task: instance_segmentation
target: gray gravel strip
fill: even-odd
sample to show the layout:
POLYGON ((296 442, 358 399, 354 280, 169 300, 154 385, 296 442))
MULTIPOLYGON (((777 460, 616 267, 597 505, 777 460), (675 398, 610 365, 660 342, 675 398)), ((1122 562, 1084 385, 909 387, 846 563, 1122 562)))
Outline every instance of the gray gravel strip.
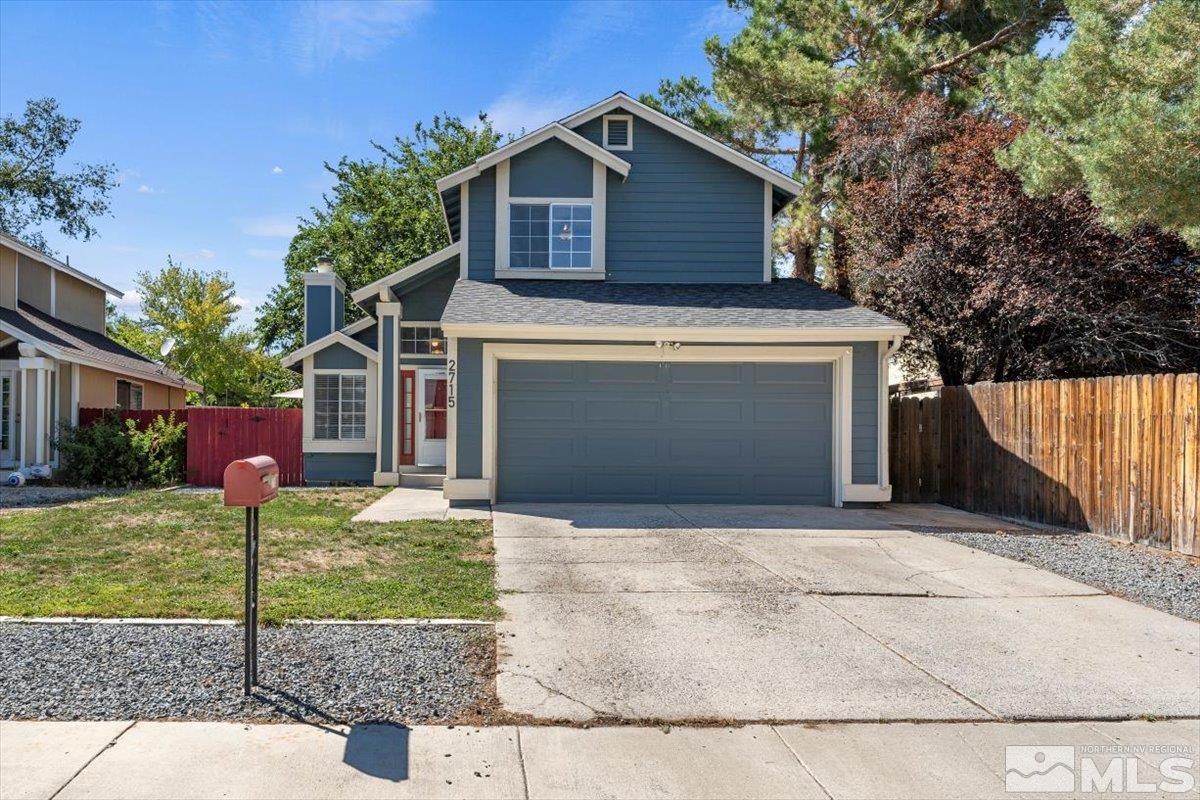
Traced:
POLYGON ((0 486, 0 509, 15 509, 32 508, 65 504, 91 498, 100 495, 117 493, 117 491, 94 488, 80 488, 33 485, 28 484, 20 487, 0 486))
POLYGON ((492 629, 466 626, 362 626, 310 625, 260 629, 259 688, 252 699, 242 697, 242 630, 241 626, 5 623, 0 624, 0 719, 59 719, 74 720, 195 718, 213 720, 274 721, 299 720, 328 723, 387 721, 407 723, 461 720, 488 703, 493 665, 492 629))
POLYGON ((1088 534, 1058 533, 1009 533, 963 532, 915 528, 915 530, 1046 569, 1069 578, 1186 619, 1200 621, 1200 565, 1180 556, 1156 552, 1150 549, 1107 540, 1088 534))

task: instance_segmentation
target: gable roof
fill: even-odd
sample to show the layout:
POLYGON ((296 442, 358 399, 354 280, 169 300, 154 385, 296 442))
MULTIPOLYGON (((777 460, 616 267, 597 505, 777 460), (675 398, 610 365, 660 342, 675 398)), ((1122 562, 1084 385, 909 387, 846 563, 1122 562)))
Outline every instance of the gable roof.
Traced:
POLYGON ((480 158, 472 165, 439 179, 436 184, 439 193, 475 177, 488 168, 550 139, 555 138, 596 160, 600 161, 623 177, 627 177, 632 165, 558 122, 552 122, 547 125, 512 142, 480 158))
POLYGON ((45 265, 54 270, 60 271, 86 283, 118 299, 123 299, 123 292, 36 249, 7 234, 0 232, 0 243, 27 257, 45 265))
POLYGON ((725 160, 769 182, 777 188, 794 196, 799 196, 803 187, 793 179, 663 113, 656 110, 622 92, 618 92, 610 97, 560 120, 563 126, 573 129, 595 118, 620 108, 657 125, 716 156, 725 160))
POLYGON ((372 361, 379 361, 378 352, 341 331, 335 331, 300 348, 287 354, 281 358, 282 367, 291 367, 306 358, 334 344, 340 344, 345 346, 372 361))
POLYGON ((623 339, 635 334, 670 340, 705 328, 720 341, 840 341, 888 338, 909 333, 902 324, 799 279, 786 279, 768 283, 734 284, 658 284, 587 281, 526 280, 486 282, 458 279, 442 316, 442 329, 449 335, 502 335, 507 330, 525 337, 623 339))
POLYGON ((407 265, 356 290, 351 293, 351 299, 356 303, 360 304, 369 299, 383 289, 388 289, 395 284, 408 280, 437 267, 461 253, 462 244, 461 240, 454 242, 442 249, 411 264, 407 265))
POLYGON ((81 364, 167 385, 177 385, 192 391, 204 391, 202 386, 97 332, 64 322, 44 313, 25 302, 20 302, 17 309, 0 308, 0 331, 33 345, 56 359, 81 364))

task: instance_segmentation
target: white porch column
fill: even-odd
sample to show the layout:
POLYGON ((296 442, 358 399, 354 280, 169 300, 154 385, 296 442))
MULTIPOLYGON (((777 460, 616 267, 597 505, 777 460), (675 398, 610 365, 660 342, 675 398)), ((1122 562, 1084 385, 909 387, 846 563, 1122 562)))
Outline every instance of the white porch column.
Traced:
POLYGON ((25 440, 31 427, 35 436, 33 452, 33 464, 47 464, 48 429, 49 417, 48 387, 49 374, 53 367, 53 363, 51 359, 34 355, 28 356, 24 355, 28 346, 22 345, 23 352, 18 362, 19 366, 22 371, 22 452, 20 464, 23 468, 29 461, 25 440), (30 380, 33 381, 34 398, 33 409, 29 408, 26 399, 30 380), (31 410, 34 418, 29 419, 31 410))

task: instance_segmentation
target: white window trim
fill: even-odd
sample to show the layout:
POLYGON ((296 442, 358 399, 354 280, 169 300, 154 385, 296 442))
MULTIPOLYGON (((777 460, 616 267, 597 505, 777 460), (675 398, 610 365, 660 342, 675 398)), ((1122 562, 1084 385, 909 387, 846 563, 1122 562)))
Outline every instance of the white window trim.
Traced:
MULTIPOLYGON (((572 345, 505 343, 484 343, 483 348, 483 376, 481 479, 447 479, 444 492, 447 498, 496 501, 498 440, 498 365, 501 360, 704 362, 831 363, 833 368, 832 504, 836 507, 857 499, 852 488, 852 396, 853 348, 844 346, 788 347, 686 345, 677 350, 649 345, 572 345)), ((865 490, 876 490, 875 485, 860 487, 865 490)))
POLYGON ((368 362, 367 369, 317 369, 313 367, 313 355, 304 358, 303 371, 304 397, 314 399, 303 404, 303 452, 347 453, 352 452, 375 452, 377 413, 377 371, 373 362, 368 362), (364 375, 366 380, 365 438, 352 440, 315 439, 315 374, 364 375))
POLYGON ((606 247, 607 166, 597 160, 593 160, 592 196, 584 198, 566 197, 514 197, 510 195, 510 162, 506 160, 496 165, 495 278, 500 279, 528 278, 533 279, 601 280, 605 277, 606 247), (592 266, 588 268, 511 268, 510 263, 510 207, 512 203, 549 204, 555 203, 574 204, 589 204, 592 208, 592 266))
POLYGON ((634 118, 632 114, 605 114, 602 119, 602 132, 603 146, 606 150, 615 151, 629 151, 633 150, 633 138, 634 118), (609 124, 610 120, 626 120, 628 136, 626 145, 618 145, 614 146, 609 143, 609 124))

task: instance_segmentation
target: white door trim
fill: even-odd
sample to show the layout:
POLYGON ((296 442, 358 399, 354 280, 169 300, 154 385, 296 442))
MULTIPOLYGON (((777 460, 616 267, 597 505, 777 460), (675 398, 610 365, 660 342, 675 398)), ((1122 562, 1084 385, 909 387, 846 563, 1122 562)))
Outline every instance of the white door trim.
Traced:
POLYGON ((833 368, 833 405, 832 467, 833 505, 839 508, 846 499, 847 488, 851 485, 851 416, 853 349, 849 347, 682 346, 678 349, 648 345, 566 345, 510 343, 485 343, 483 347, 482 474, 479 489, 486 489, 487 497, 463 498, 496 501, 498 440, 498 363, 504 360, 610 361, 820 363, 831 363, 833 368))
MULTIPOLYGON (((447 381, 447 392, 449 392, 449 382, 446 367, 429 368, 421 367, 416 369, 416 389, 415 396, 417 417, 415 421, 415 445, 414 462, 416 466, 446 466, 447 460, 449 436, 449 419, 447 419, 447 437, 441 441, 440 449, 435 444, 432 458, 425 454, 426 441, 424 433, 425 387, 425 380, 440 378, 447 381)), ((447 408, 447 417, 450 409, 447 408)))

